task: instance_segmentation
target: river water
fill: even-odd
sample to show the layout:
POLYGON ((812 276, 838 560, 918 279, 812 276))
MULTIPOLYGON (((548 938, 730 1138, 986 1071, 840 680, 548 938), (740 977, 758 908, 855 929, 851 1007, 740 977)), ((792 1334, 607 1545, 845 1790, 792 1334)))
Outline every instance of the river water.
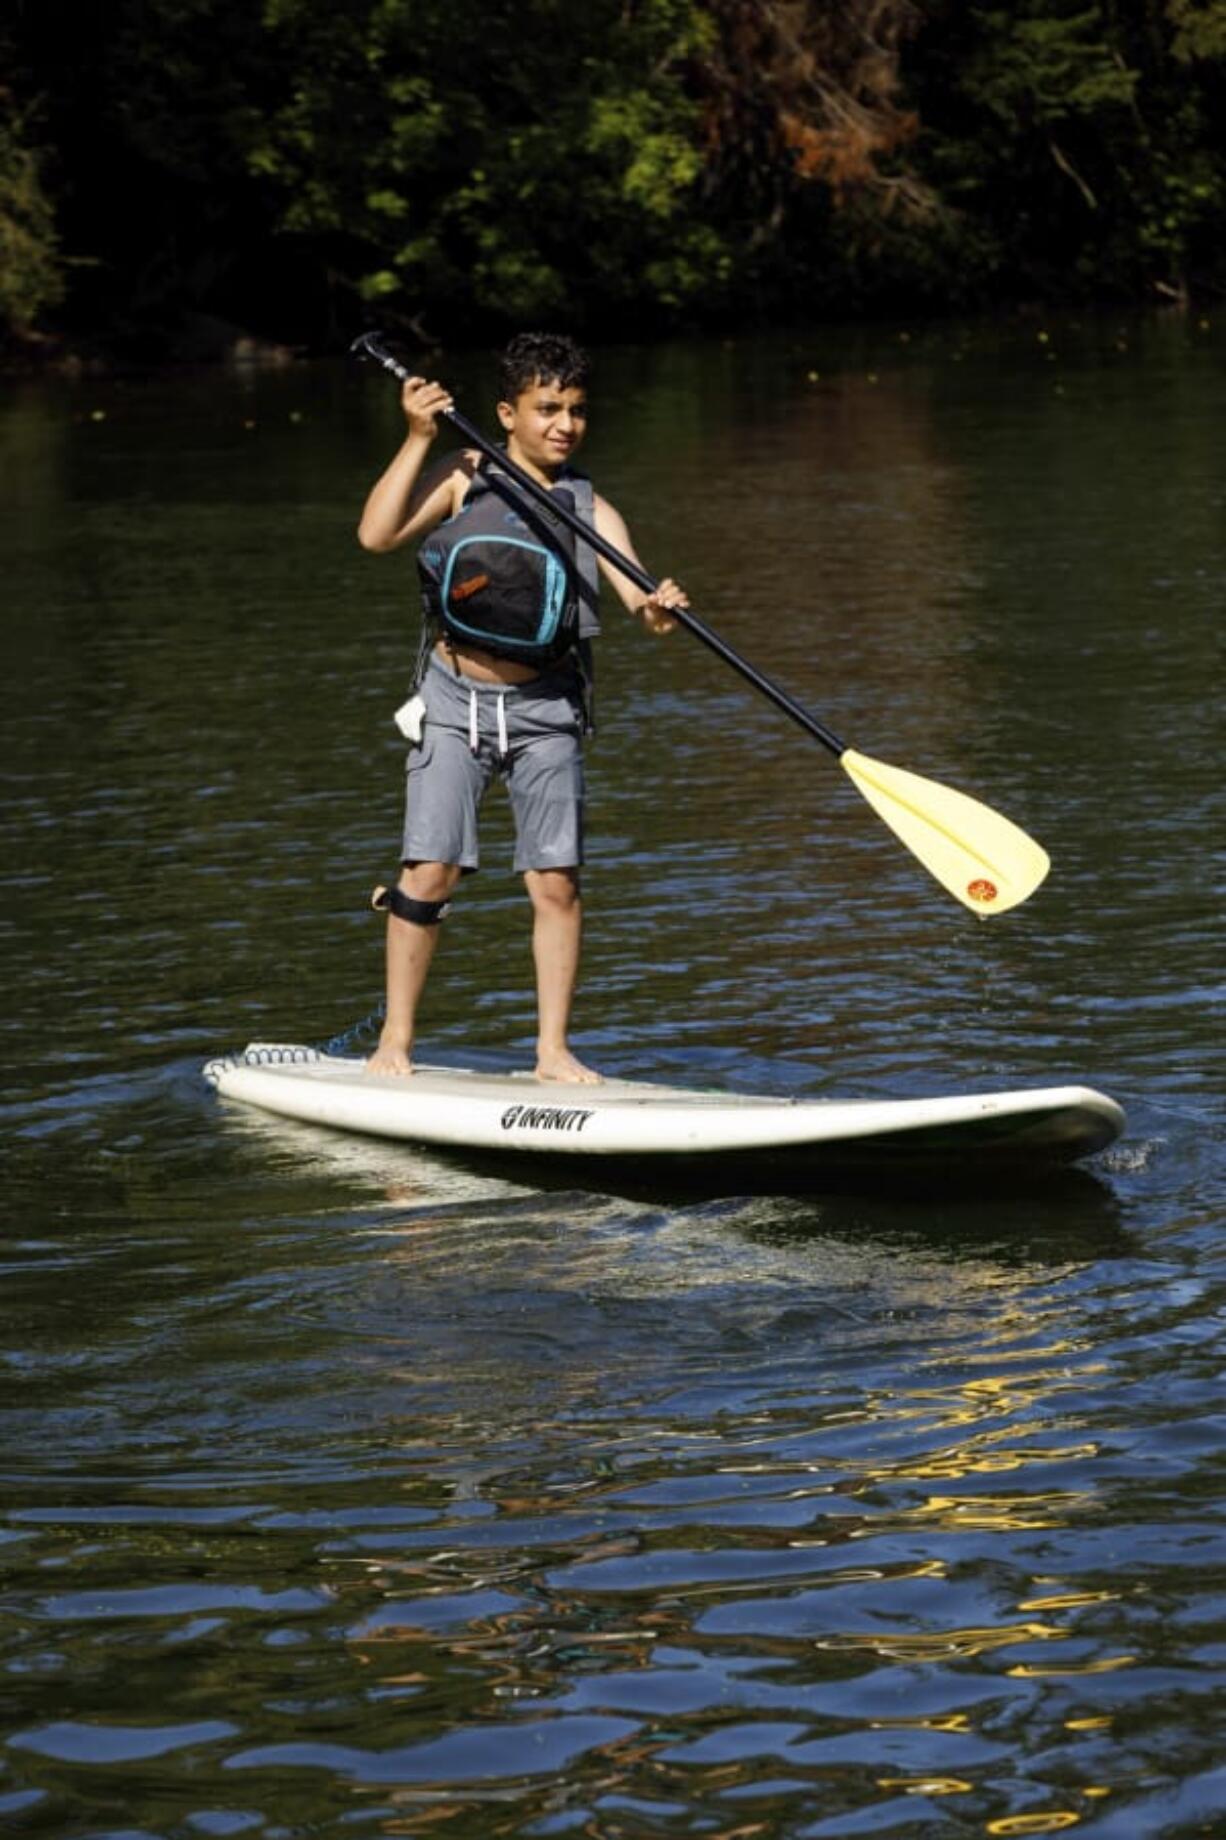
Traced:
MULTIPOLYGON (((381 942, 365 894, 396 860, 403 760, 392 725, 415 635, 411 564, 362 554, 351 534, 363 494, 398 435, 394 390, 335 364, 268 374, 5 384, 0 409, 4 477, 5 1211, 0 1819, 16 1833, 114 1840, 386 1835, 673 1836, 1189 1835, 1226 1832, 1221 1712, 1226 1655, 1222 1432, 1221 809, 1214 694, 1226 570, 1226 317, 848 331, 601 353, 588 461, 655 571, 680 575, 709 620, 856 746, 987 798, 1047 844, 1053 876, 1027 907, 981 925, 926 880, 824 753, 683 634, 651 641, 609 608, 603 644, 579 1052, 620 1075, 831 1096, 1086 1080, 1127 1105, 1126 1139, 1066 1180, 953 1195, 673 1196, 551 1186, 271 1120, 216 1102, 199 1064, 252 1038, 323 1040, 378 1001, 381 942)), ((534 1030, 526 911, 502 799, 491 805, 486 862, 449 921, 424 1015, 425 1054, 462 1064, 524 1066, 534 1030)), ((467 412, 490 423, 491 370, 471 355, 446 364, 467 412)))

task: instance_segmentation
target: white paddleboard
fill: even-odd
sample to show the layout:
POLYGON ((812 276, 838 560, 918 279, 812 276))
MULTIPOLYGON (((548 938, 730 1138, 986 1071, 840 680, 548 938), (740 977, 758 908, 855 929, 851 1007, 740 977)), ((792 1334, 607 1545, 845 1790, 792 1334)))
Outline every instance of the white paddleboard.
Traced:
POLYGON ((697 1090, 612 1079, 591 1086, 539 1082, 530 1075, 420 1066, 407 1078, 367 1073, 365 1063, 290 1044, 256 1044, 237 1055, 211 1061, 203 1072, 220 1094, 277 1114, 344 1130, 468 1151, 628 1164, 641 1174, 777 1166, 790 1177, 843 1167, 886 1172, 1006 1164, 1030 1169, 1072 1162, 1104 1148, 1122 1133, 1123 1110, 1107 1096, 1081 1085, 924 1098, 824 1100, 697 1090))

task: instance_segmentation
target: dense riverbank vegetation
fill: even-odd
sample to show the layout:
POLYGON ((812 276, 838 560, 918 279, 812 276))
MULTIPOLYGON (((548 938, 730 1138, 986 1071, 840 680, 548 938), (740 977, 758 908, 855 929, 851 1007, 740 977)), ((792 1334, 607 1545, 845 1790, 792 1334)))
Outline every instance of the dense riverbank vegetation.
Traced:
POLYGON ((905 0, 493 0, 465 7, 448 0, 123 0, 83 10, 65 0, 24 0, 7 32, 0 148, 0 329, 16 340, 203 356, 244 334, 323 349, 374 317, 434 335, 483 334, 511 321, 565 319, 598 334, 878 312, 976 308, 1010 301, 1173 300, 1219 295, 1226 286, 1226 0, 1024 0, 1009 7, 905 0))

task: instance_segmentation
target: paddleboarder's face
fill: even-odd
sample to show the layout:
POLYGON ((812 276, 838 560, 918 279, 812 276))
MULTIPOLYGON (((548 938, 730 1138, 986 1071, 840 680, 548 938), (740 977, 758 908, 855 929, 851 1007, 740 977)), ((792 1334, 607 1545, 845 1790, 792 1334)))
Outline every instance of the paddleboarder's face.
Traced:
POLYGON ((563 387, 556 382, 538 379, 511 402, 498 403, 498 416, 507 435, 510 458, 550 475, 564 466, 581 442, 586 430, 587 412, 586 393, 582 387, 563 387))

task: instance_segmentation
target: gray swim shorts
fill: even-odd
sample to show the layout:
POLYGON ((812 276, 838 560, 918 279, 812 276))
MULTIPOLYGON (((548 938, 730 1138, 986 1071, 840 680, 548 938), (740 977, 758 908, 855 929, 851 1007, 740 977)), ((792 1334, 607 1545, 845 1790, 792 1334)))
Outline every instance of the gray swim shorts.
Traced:
POLYGON ((420 690, 427 710, 422 743, 408 754, 403 862, 440 861, 471 871, 478 867, 478 811, 491 780, 505 778, 512 806, 516 833, 515 870, 579 867, 583 860, 584 783, 582 753, 583 724, 578 679, 567 667, 546 673, 524 685, 485 684, 457 675, 442 659, 433 657, 420 690))

